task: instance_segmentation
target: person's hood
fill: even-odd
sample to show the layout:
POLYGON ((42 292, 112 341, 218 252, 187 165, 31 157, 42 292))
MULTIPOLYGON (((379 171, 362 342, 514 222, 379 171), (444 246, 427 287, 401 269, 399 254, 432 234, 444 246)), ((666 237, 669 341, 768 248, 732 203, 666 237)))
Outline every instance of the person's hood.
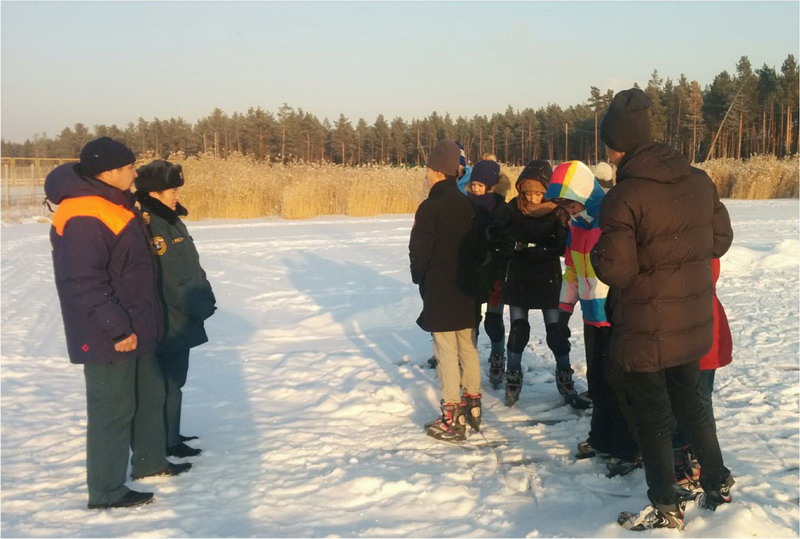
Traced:
POLYGON ((99 180, 81 175, 76 163, 68 163, 57 167, 47 175, 44 186, 45 194, 48 200, 59 205, 64 199, 88 196, 100 196, 114 203, 128 207, 132 205, 132 193, 124 192, 99 180))
POLYGON ((617 175, 617 184, 628 178, 636 178, 654 181, 662 183, 678 183, 690 175, 691 165, 688 159, 669 145, 658 143, 648 143, 625 155, 619 165, 617 175))
POLYGON ((585 214, 589 221, 599 216, 600 208, 605 192, 589 168, 580 161, 570 161, 558 165, 554 171, 544 197, 546 199, 569 199, 583 204, 586 209, 580 214, 585 214))

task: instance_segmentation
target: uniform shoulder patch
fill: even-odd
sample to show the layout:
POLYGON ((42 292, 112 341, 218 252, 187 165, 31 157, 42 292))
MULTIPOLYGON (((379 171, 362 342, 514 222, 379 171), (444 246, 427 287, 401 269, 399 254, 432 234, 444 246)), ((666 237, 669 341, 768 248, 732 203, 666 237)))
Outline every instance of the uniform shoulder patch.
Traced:
POLYGON ((166 252, 167 248, 167 243, 162 236, 153 236, 151 240, 151 244, 156 255, 161 256, 166 252))

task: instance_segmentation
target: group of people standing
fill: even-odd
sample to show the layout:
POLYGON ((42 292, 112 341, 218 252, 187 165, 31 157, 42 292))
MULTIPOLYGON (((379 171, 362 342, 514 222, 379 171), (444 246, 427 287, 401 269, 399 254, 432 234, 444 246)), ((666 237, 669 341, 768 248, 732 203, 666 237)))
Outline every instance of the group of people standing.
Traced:
POLYGON ((87 463, 88 509, 138 506, 153 501, 153 493, 130 490, 125 484, 130 451, 131 479, 138 480, 161 475, 178 475, 192 468, 189 462, 171 463, 166 457, 188 458, 199 455, 202 451, 185 443, 198 437, 180 435, 182 389, 187 379, 189 350, 208 341, 203 322, 213 314, 217 304, 192 239, 180 218, 188 213, 179 202, 178 189, 185 183, 181 167, 159 159, 136 170, 134 153, 123 144, 106 136, 87 143, 80 152, 80 163, 60 165, 47 176, 44 187, 48 200, 58 205, 50 232, 55 280, 62 313, 70 362, 84 365, 87 403, 87 463), (135 182, 135 196, 130 190, 135 182))
POLYGON ((729 501, 733 479, 722 458, 710 403, 714 369, 730 361, 730 334, 714 290, 720 259, 734 239, 729 217, 710 178, 671 147, 651 141, 649 110, 652 102, 642 90, 635 88, 617 93, 601 123, 600 134, 611 164, 617 167, 617 183, 606 193, 590 168, 580 161, 565 162, 552 169, 547 161, 532 161, 516 180, 517 196, 508 202, 494 191, 500 166, 489 160, 480 161, 471 169, 465 195, 459 190, 461 149, 454 141, 442 140, 432 150, 426 162, 429 196, 417 209, 409 243, 411 278, 419 287, 424 307, 416 323, 433 335, 437 371, 441 387, 441 415, 424 426, 430 437, 455 443, 465 440, 468 426, 479 431, 482 419, 480 362, 476 344, 483 302, 487 304, 484 328, 490 340, 489 381, 496 390, 505 379, 505 403, 511 407, 519 400, 523 377, 520 357, 530 337, 529 310, 542 311, 548 347, 556 358, 555 384, 568 405, 593 409, 589 437, 578 445, 577 459, 605 455, 610 477, 644 466, 650 504, 638 513, 621 513, 616 521, 626 529, 683 528, 685 505, 691 500, 710 511, 729 501), (577 394, 572 378, 568 321, 579 301, 582 309, 589 395, 577 394), (511 325, 504 348, 503 306, 508 304, 511 325))

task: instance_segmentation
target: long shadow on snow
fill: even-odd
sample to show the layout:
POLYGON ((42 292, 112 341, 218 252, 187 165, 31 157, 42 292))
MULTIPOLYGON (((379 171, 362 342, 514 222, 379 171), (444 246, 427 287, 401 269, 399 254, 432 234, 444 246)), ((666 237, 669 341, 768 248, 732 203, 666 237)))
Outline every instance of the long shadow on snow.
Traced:
MULTIPOLYGON (((408 310, 408 300, 417 291, 394 278, 387 277, 368 267, 351 262, 337 262, 309 253, 304 253, 305 261, 299 264, 296 260, 285 260, 284 264, 290 269, 289 278, 295 289, 311 298, 325 312, 330 313, 335 321, 340 324, 345 335, 363 357, 372 359, 376 368, 382 369, 390 379, 410 393, 412 402, 426 402, 430 400, 430 384, 422 382, 423 378, 415 377, 415 383, 404 382, 398 365, 405 357, 419 353, 419 341, 424 342, 428 339, 415 323, 418 312, 408 310)), ((412 415, 413 423, 420 425, 430 419, 430 410, 416 406, 412 415)))
MULTIPOLYGON (((261 431, 255 419, 243 370, 248 344, 256 329, 252 322, 236 315, 222 305, 206 323, 209 342, 191 351, 188 380, 184 389, 182 433, 199 436, 199 440, 190 443, 202 448, 203 454, 190 460, 193 466, 180 490, 185 490, 186 514, 194 513, 198 504, 210 503, 206 508, 208 517, 201 520, 191 519, 185 532, 191 535, 212 536, 249 536, 260 533, 260 527, 250 523, 250 514, 262 501, 260 474, 246 471, 260 466, 259 455, 253 453, 260 446, 261 431), (225 511, 219 511, 220 505, 224 505, 225 511)), ((181 513, 181 506, 174 506, 175 511, 181 513)))

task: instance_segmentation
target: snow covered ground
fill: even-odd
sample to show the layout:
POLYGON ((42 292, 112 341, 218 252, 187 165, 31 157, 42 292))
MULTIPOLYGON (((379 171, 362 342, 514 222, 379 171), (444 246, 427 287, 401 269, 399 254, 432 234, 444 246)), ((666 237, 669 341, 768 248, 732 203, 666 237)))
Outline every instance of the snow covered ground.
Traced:
MULTIPOLYGON (((339 217, 290 222, 273 219, 189 222, 221 308, 207 323, 211 342, 194 350, 184 401, 184 433, 199 435, 203 451, 188 474, 129 483, 132 487, 156 491, 156 503, 131 510, 87 511, 84 477, 85 398, 82 368, 68 363, 52 272, 47 223, 33 221, 2 227, 2 536, 9 536, 514 536, 635 536, 614 523, 619 510, 638 510, 646 504, 643 470, 621 478, 606 479, 602 461, 573 459, 575 445, 587 435, 590 417, 560 405, 540 317, 532 316, 532 339, 523 361, 527 370, 521 402, 512 410, 502 405, 502 392, 484 388, 486 438, 470 435, 477 443, 458 448, 425 437, 421 425, 437 415, 438 387, 435 372, 421 367, 432 351, 429 336, 413 324, 422 304, 408 274, 407 245, 412 215, 360 219, 339 217)), ((736 479, 734 503, 713 513, 688 508, 685 537, 798 536, 799 527, 798 316, 798 200, 727 201, 737 238, 723 262, 719 291, 734 333, 734 363, 718 372, 715 405, 723 454, 736 479)), ((572 319, 573 360, 580 386, 586 387, 581 324, 578 316, 572 319)), ((478 340, 484 360, 488 355, 488 341, 483 333, 478 340)), ((648 536, 677 536, 664 530, 648 536)))

